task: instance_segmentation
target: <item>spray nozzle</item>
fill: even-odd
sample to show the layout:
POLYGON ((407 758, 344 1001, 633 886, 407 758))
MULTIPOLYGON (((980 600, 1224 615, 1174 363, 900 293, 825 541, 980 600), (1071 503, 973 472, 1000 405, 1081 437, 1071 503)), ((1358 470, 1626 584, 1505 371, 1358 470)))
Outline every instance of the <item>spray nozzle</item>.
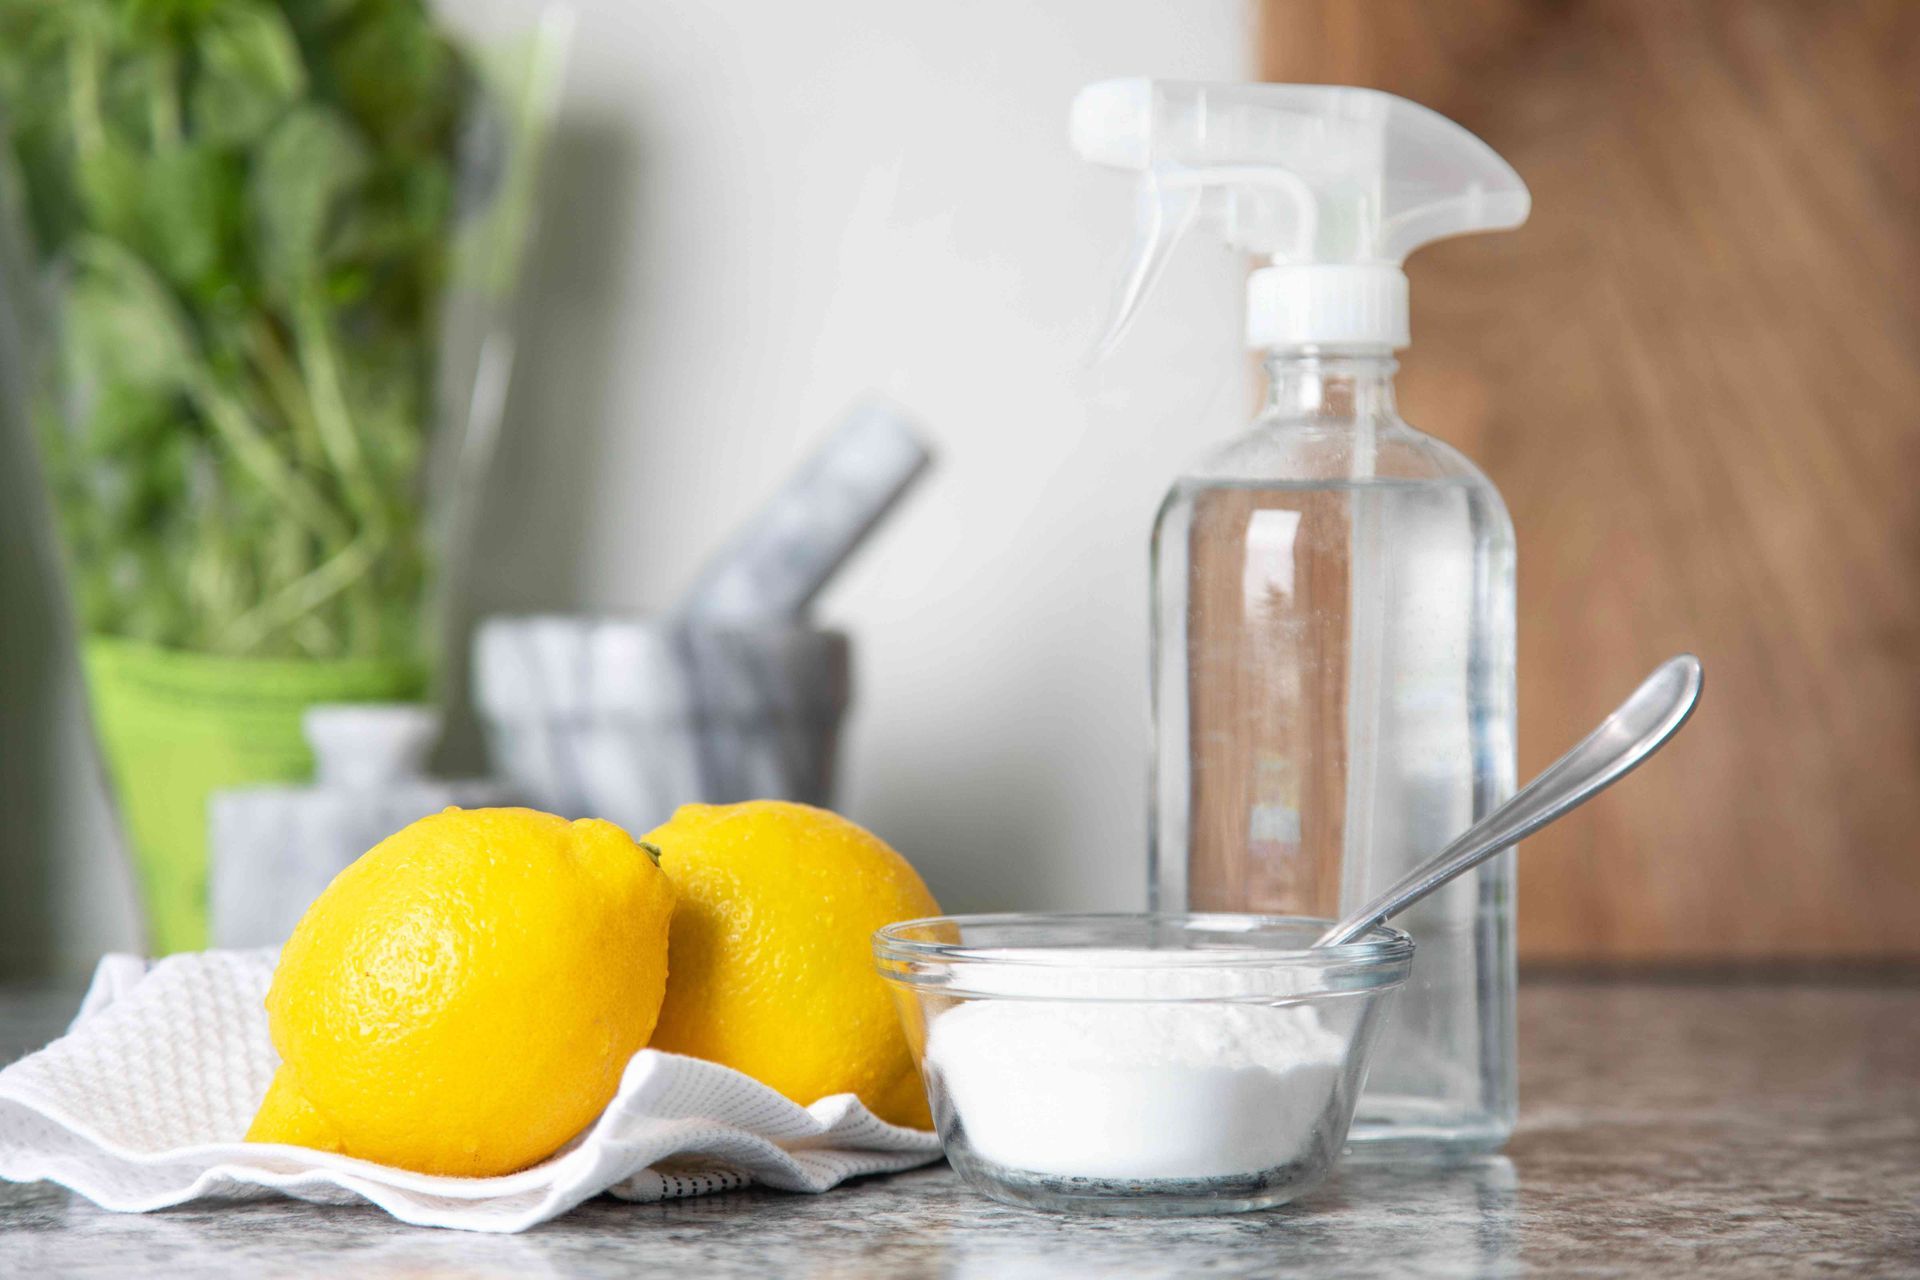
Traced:
POLYGON ((1196 83, 1131 79, 1093 83, 1075 97, 1071 119, 1072 143, 1083 159, 1140 174, 1136 244, 1101 352, 1116 345, 1183 235, 1204 222, 1230 246, 1269 260, 1249 281, 1248 340, 1254 346, 1333 345, 1406 346, 1407 340, 1405 257, 1421 245, 1453 235, 1515 227, 1526 219, 1531 200, 1518 174, 1477 136, 1427 108, 1383 92, 1339 86, 1196 83))

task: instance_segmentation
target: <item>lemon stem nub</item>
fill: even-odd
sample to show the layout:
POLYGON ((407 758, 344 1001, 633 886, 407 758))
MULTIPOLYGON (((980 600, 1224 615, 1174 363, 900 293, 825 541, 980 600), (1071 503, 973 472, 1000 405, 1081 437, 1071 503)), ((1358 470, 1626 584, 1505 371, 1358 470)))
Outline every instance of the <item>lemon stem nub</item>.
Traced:
POLYGON ((663 852, 658 846, 644 841, 636 841, 638 845, 650 858, 656 867, 660 866, 663 852))

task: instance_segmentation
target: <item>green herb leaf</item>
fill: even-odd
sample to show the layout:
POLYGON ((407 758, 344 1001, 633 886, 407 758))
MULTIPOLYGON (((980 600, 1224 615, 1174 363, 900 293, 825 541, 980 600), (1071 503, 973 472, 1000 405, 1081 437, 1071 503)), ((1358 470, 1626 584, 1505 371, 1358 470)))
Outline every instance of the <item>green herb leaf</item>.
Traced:
POLYGON ((253 170, 249 192, 257 226, 259 265, 267 284, 285 301, 300 296, 303 286, 316 274, 337 204, 360 184, 368 170, 366 150, 350 125, 331 108, 308 102, 288 113, 266 138, 253 170))
POLYGON ((239 234, 243 203, 243 179, 234 159, 210 147, 194 144, 171 148, 155 154, 146 165, 141 201, 145 212, 140 238, 154 265, 176 286, 209 298, 230 280, 230 246, 239 234))
POLYGON ((346 109, 368 130, 380 128, 384 145, 411 150, 430 148, 443 138, 459 104, 457 66, 453 52, 422 5, 407 3, 362 4, 345 25, 329 56, 346 109))
POLYGON ((87 222, 96 230, 124 244, 137 243, 144 231, 146 165, 141 154, 115 141, 107 140, 95 146, 79 150, 74 160, 78 190, 87 222))
POLYGON ((306 90, 306 74, 292 30, 279 12, 264 3, 232 4, 215 11, 195 35, 199 66, 189 106, 196 135, 211 142, 244 146, 261 137, 306 90))
POLYGON ((68 291, 68 351, 77 381, 117 384, 164 393, 180 392, 197 363, 190 325, 159 277, 133 253, 105 236, 89 235, 75 240, 71 256, 73 278, 68 291))

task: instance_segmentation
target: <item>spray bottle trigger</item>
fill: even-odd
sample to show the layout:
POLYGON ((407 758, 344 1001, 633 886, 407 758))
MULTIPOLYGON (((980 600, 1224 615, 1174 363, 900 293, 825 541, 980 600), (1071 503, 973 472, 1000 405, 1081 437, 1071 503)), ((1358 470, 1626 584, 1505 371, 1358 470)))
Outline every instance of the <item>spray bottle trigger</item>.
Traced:
POLYGON ((1197 184, 1164 184, 1153 170, 1146 171, 1136 191, 1136 234, 1132 255, 1105 332, 1089 356, 1089 364, 1106 358, 1122 340, 1142 302, 1158 280, 1178 243, 1197 221, 1206 192, 1197 184))

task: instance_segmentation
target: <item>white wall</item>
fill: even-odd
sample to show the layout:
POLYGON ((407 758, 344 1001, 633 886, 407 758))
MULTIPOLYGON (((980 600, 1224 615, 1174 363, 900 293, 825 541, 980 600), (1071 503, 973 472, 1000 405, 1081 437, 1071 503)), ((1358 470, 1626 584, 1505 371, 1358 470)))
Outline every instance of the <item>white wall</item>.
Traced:
MULTIPOLYGON (((1065 144, 1066 106, 1081 83, 1114 74, 1243 79, 1251 67, 1251 16, 1240 0, 813 4, 584 0, 529 291, 518 378, 476 558, 475 610, 643 610, 666 605, 710 550, 859 392, 878 387, 919 413, 939 446, 937 469, 823 601, 822 616, 856 631, 859 703, 850 730, 844 807, 908 853, 949 908, 1137 905, 1143 902, 1147 535, 1154 508, 1178 464, 1245 417, 1249 394, 1237 345, 1241 264, 1220 250, 1186 253, 1117 361, 1088 372, 1081 364, 1113 289, 1132 220, 1127 180, 1080 165, 1065 144)), ((103 912, 64 936, 71 955, 116 943, 125 923, 103 912)), ((64 874, 65 892, 99 892, 101 848, 86 848, 64 874)), ((534 0, 492 0, 496 8, 532 12, 534 0)))
POLYGON ((1079 164, 1066 143, 1067 104, 1081 83, 1116 74, 1242 79, 1250 69, 1251 17, 1241 3, 844 3, 809 5, 590 0, 582 5, 567 109, 524 356, 477 593, 485 608, 653 609, 667 605, 709 551, 861 390, 877 386, 919 413, 940 447, 938 468, 822 602, 822 616, 855 629, 860 700, 851 729, 844 806, 906 851, 950 909, 1063 905, 1119 908, 1143 903, 1147 534, 1156 505, 1179 463, 1248 414, 1237 326, 1244 266, 1220 249, 1188 252, 1115 363, 1087 372, 1083 359, 1104 317, 1132 226, 1128 180, 1079 164))

